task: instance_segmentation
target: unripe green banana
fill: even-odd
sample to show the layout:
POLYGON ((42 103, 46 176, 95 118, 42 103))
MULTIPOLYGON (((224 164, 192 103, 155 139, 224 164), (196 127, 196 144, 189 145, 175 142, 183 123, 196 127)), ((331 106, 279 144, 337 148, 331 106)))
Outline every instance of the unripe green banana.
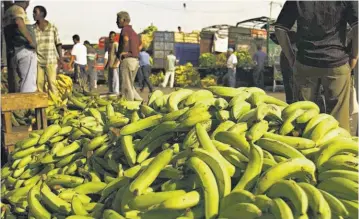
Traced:
POLYGON ((234 97, 241 93, 241 91, 236 89, 236 88, 227 87, 219 86, 211 86, 207 88, 207 89, 216 95, 220 96, 221 97, 234 97))
POLYGON ((29 204, 29 210, 35 218, 51 219, 51 213, 48 212, 46 208, 42 205, 39 199, 40 195, 40 190, 38 186, 34 186, 30 191, 28 195, 27 200, 29 204))
POLYGON ((48 148, 44 145, 39 145, 41 146, 36 146, 32 147, 22 150, 16 151, 11 155, 13 159, 19 159, 27 156, 34 153, 39 153, 44 151, 48 148))
POLYGON ((155 180, 162 169, 167 165, 168 165, 172 158, 173 154, 173 150, 169 149, 163 151, 155 157, 155 158, 141 173, 130 185, 129 190, 131 193, 135 192, 138 194, 142 194, 145 189, 152 184, 154 180, 155 180))
POLYGON ((319 173, 318 178, 319 181, 323 181, 330 178, 335 177, 340 177, 345 178, 351 180, 355 182, 358 182, 359 176, 358 172, 354 171, 344 170, 329 170, 319 173))
POLYGON ((154 101, 160 97, 162 97, 164 95, 162 91, 160 90, 156 90, 150 95, 149 99, 148 104, 150 107, 154 102, 154 101))
POLYGON ((296 122, 296 123, 300 124, 304 124, 308 122, 313 118, 319 114, 319 111, 317 109, 313 108, 314 109, 310 109, 304 112, 301 116, 297 117, 296 122))
POLYGON ((168 133, 161 136, 157 137, 157 139, 151 142, 144 147, 142 151, 138 154, 137 159, 137 163, 141 163, 149 157, 151 153, 161 146, 164 142, 166 142, 174 136, 173 133, 168 133))
POLYGON ((59 168, 61 168, 65 166, 74 161, 83 156, 81 152, 78 152, 67 156, 63 158, 59 161, 56 163, 56 167, 59 168))
POLYGON ((238 135, 235 133, 227 131, 224 131, 217 133, 214 139, 223 143, 228 144, 235 148, 240 150, 240 152, 247 156, 249 155, 250 146, 245 137, 245 133, 240 134, 238 135))
POLYGON ((116 211, 109 209, 105 209, 107 210, 104 210, 102 217, 104 219, 126 219, 121 215, 116 212, 116 211))
POLYGON ((213 98, 213 93, 207 90, 199 90, 192 93, 192 94, 188 96, 184 104, 187 106, 190 106, 194 104, 198 101, 203 99, 212 98, 213 98))
POLYGON ((216 105, 214 105, 217 110, 223 110, 227 108, 229 104, 228 103, 225 99, 221 98, 217 98, 214 104, 216 105))
POLYGON ((21 141, 18 141, 15 145, 15 149, 19 148, 24 149, 25 149, 35 146, 38 142, 40 138, 40 135, 37 136, 28 138, 21 141))
POLYGON ((330 141, 337 137, 350 138, 351 138, 351 135, 347 130, 340 127, 333 129, 326 133, 321 139, 317 141, 317 145, 320 147, 330 141))
POLYGON ((340 177, 334 177, 325 180, 319 183, 317 187, 335 196, 335 197, 350 200, 357 200, 358 198, 358 184, 348 179, 340 177))
POLYGON ((42 198, 43 203, 47 206, 53 211, 67 215, 68 214, 71 212, 71 205, 62 199, 57 196, 53 193, 52 192, 48 186, 44 183, 42 186, 41 190, 42 198))
POLYGON ((246 134, 246 139, 249 141, 255 142, 259 139, 268 131, 269 127, 268 122, 265 120, 263 120, 259 122, 254 124, 249 130, 246 134))
POLYGON ((295 125, 294 123, 296 119, 297 118, 305 112, 305 111, 301 109, 298 109, 293 112, 294 113, 288 114, 288 116, 281 127, 279 133, 281 135, 286 135, 293 131, 295 127, 295 125))
POLYGON ((95 150, 95 149, 99 147, 103 144, 108 140, 108 136, 106 133, 105 135, 99 136, 92 139, 88 144, 84 144, 83 150, 86 152, 95 150))
POLYGON ((174 121, 176 120, 185 114, 189 109, 189 107, 185 107, 185 108, 175 111, 173 111, 169 113, 168 113, 162 117, 162 121, 164 122, 169 121, 174 121))
POLYGON ((271 187, 266 193, 268 197, 273 199, 278 198, 285 198, 289 200, 290 200, 294 207, 294 211, 293 209, 295 215, 299 215, 306 214, 306 213, 308 209, 308 198, 306 194, 302 188, 294 181, 290 180, 280 180, 271 187))
POLYGON ((251 93, 247 92, 242 92, 236 96, 230 99, 232 100, 229 103, 229 107, 232 107, 237 104, 248 99, 251 95, 251 93))
POLYGON ((71 188, 76 187, 84 183, 84 179, 79 177, 67 175, 59 174, 54 174, 56 175, 49 176, 46 181, 47 185, 51 186, 60 185, 65 187, 69 187, 71 188))
POLYGON ((312 131, 317 124, 323 120, 332 116, 328 115, 329 114, 317 114, 319 115, 315 116, 311 119, 310 120, 307 124, 302 134, 302 137, 307 138, 309 138, 312 131))
MULTIPOLYGON (((196 132, 196 128, 194 126, 187 134, 184 140, 183 141, 182 147, 185 149, 190 148, 195 148, 199 146, 199 144, 196 132)), ((212 123, 212 120, 208 120, 201 123, 200 124, 205 128, 207 132, 210 131, 212 123)))
POLYGON ((275 217, 275 218, 279 218, 294 219, 294 217, 291 209, 290 208, 283 199, 278 198, 274 198, 276 199, 273 199, 273 205, 270 211, 275 217))
POLYGON ((18 165, 17 164, 17 168, 22 168, 26 166, 31 162, 33 158, 32 155, 29 155, 21 159, 18 165))
POLYGON ((219 206, 219 194, 217 185, 215 177, 212 172, 208 165, 203 161, 200 159, 196 157, 191 157, 188 161, 187 165, 194 171, 195 171, 197 175, 200 179, 204 193, 205 207, 205 217, 210 219, 214 219, 218 216, 219 206))
POLYGON ((320 110, 318 106, 313 102, 309 101, 300 101, 293 103, 289 105, 283 110, 282 115, 284 119, 288 118, 290 114, 291 114, 298 109, 307 110, 314 109, 318 111, 319 112, 320 110))
POLYGON ((80 198, 76 195, 74 195, 71 203, 72 212, 76 215, 80 215, 83 216, 88 215, 88 212, 85 210, 80 198))
POLYGON ((112 193, 116 191, 120 188, 124 186, 129 184, 129 178, 124 177, 121 177, 117 178, 108 184, 107 185, 102 191, 101 194, 101 201, 105 199, 107 197, 112 193))
POLYGON ((313 162, 305 158, 292 158, 294 159, 289 159, 285 161, 274 166, 265 172, 259 179, 255 189, 255 194, 262 194, 266 192, 271 186, 280 180, 290 176, 297 173, 303 173, 307 175, 312 178, 310 179, 315 182, 315 166, 313 162))
POLYGON ((358 202, 354 201, 345 200, 341 199, 340 201, 341 201, 348 211, 349 213, 349 218, 358 218, 358 211, 359 205, 358 207, 358 202))
POLYGON ((61 126, 57 125, 58 124, 54 124, 52 125, 51 125, 44 130, 44 132, 39 139, 38 144, 41 144, 39 145, 46 143, 51 137, 55 135, 61 130, 61 126))
POLYGON ((266 132, 268 133, 264 133, 263 137, 266 138, 276 140, 284 143, 296 149, 300 150, 313 148, 316 146, 315 142, 309 139, 302 138, 298 137, 288 136, 284 136, 272 133, 266 132))
POLYGON ((265 138, 261 138, 255 143, 263 149, 277 155, 283 156, 289 158, 304 158, 304 155, 300 152, 294 148, 282 142, 270 139, 265 138))
POLYGON ((77 151, 80 147, 80 143, 79 141, 75 141, 69 145, 62 148, 58 151, 56 153, 56 157, 63 157, 73 153, 77 151))
POLYGON ((251 190, 261 173, 263 165, 263 152, 261 148, 251 143, 251 146, 248 159, 249 159, 249 161, 246 169, 242 177, 233 190, 234 191, 243 190, 243 189, 247 190, 251 190))
POLYGON ((220 213, 219 218, 239 218, 254 219, 260 217, 262 214, 261 210, 255 205, 250 203, 237 203, 227 208, 222 212, 220 213))
POLYGON ((74 188, 74 190, 76 193, 83 194, 100 194, 104 188, 105 188, 107 184, 102 182, 87 182, 89 183, 85 183, 74 188))
POLYGON ((317 168, 319 173, 324 171, 331 170, 348 170, 356 172, 358 171, 358 158, 350 155, 340 154, 332 157, 327 161, 317 168))
POLYGON ((216 129, 215 129, 211 135, 211 139, 215 139, 216 134, 222 131, 227 131, 235 125, 236 124, 232 121, 228 120, 229 121, 225 121, 219 124, 216 129))
POLYGON ((237 203, 254 203, 255 199, 255 196, 250 192, 246 190, 234 190, 228 195, 222 198, 220 202, 220 212, 222 212, 227 208, 237 203))
POLYGON ((200 201, 200 194, 196 191, 192 191, 182 195, 174 196, 164 201, 160 204, 156 206, 152 207, 155 209, 162 209, 177 210, 181 210, 193 207, 197 205, 200 201))
POLYGON ((146 117, 147 117, 158 114, 159 113, 152 108, 146 105, 140 105, 140 112, 146 117))
POLYGON ((247 123, 238 123, 234 125, 229 129, 228 130, 228 131, 233 132, 239 134, 244 132, 248 130, 248 126, 247 123))
POLYGON ((179 90, 174 92, 170 94, 169 98, 168 99, 167 105, 170 111, 170 112, 178 110, 178 105, 181 101, 186 99, 188 97, 193 93, 193 91, 188 89, 181 89, 179 90))
POLYGON ((121 129, 121 135, 128 135, 133 134, 140 131, 157 125, 160 124, 160 123, 162 119, 162 115, 155 115, 142 119, 138 121, 127 125, 121 129))
POLYGON ((340 200, 334 196, 327 192, 319 189, 324 198, 327 202, 331 210, 332 214, 334 214, 340 216, 347 217, 349 213, 346 208, 340 200))
POLYGON ((331 130, 339 127, 339 122, 333 118, 332 117, 328 117, 330 118, 325 119, 317 124, 312 131, 310 137, 313 141, 317 142, 326 134, 331 130))
POLYGON ((137 154, 134 148, 133 140, 133 136, 131 135, 121 136, 121 143, 122 149, 125 155, 127 162, 129 166, 133 166, 136 162, 136 160, 137 154))

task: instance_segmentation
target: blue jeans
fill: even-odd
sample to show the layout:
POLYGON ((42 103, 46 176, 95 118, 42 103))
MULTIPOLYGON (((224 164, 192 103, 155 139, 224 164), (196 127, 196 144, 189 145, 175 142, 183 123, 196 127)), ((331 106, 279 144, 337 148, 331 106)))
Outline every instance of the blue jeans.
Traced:
POLYGON ((236 69, 228 68, 228 70, 227 74, 223 77, 223 81, 225 85, 231 87, 235 87, 236 85, 236 69))

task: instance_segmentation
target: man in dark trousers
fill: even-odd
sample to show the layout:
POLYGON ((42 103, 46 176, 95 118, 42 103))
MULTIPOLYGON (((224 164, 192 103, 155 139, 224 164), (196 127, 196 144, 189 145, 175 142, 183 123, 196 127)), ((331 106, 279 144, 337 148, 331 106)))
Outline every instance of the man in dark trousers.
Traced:
POLYGON ((264 72, 267 55, 266 53, 262 51, 262 47, 261 45, 257 45, 257 51, 253 56, 253 60, 255 64, 254 70, 253 73, 253 78, 254 86, 258 87, 259 88, 264 88, 264 72))
POLYGON ((294 76, 295 88, 298 89, 299 100, 303 100, 316 101, 319 81, 323 87, 327 111, 338 120, 341 127, 350 131, 349 112, 351 71, 356 66, 358 55, 358 1, 287 1, 284 5, 275 25, 275 31, 280 45, 291 66, 294 66, 294 76), (298 51, 295 55, 288 36, 289 31, 297 21, 297 41, 296 43, 298 51), (350 53, 346 48, 346 33, 348 24, 352 27, 354 35, 353 43, 350 53))
POLYGON ((151 73, 151 69, 150 56, 146 51, 144 48, 143 48, 139 54, 139 60, 140 66, 138 74, 139 74, 139 81, 141 88, 141 92, 143 92, 146 83, 146 85, 147 85, 151 94, 153 92, 153 88, 151 83, 149 79, 149 77, 151 73))

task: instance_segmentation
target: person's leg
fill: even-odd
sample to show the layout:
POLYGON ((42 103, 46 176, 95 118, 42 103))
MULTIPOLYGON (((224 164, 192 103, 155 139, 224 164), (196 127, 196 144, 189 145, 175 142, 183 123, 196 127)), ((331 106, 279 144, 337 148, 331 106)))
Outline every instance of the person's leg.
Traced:
POLYGON ((20 78, 20 92, 35 92, 37 89, 36 81, 37 75, 37 57, 35 52, 30 50, 24 49, 23 49, 16 55, 17 57, 17 71, 20 78))
POLYGON ((295 93, 296 97, 301 101, 306 100, 316 102, 317 84, 319 78, 318 74, 314 74, 313 72, 317 72, 321 70, 320 69, 308 66, 306 66, 302 64, 297 61, 293 70, 293 74, 295 93))
POLYGON ((37 90, 40 92, 44 92, 45 90, 45 74, 46 74, 45 72, 47 68, 46 66, 40 66, 38 63, 37 68, 37 90))
POLYGON ((134 99, 132 91, 132 87, 131 82, 129 65, 128 60, 128 58, 123 60, 122 61, 120 65, 120 72, 122 79, 121 88, 121 92, 124 98, 131 101, 134 99))
POLYGON ((228 86, 229 84, 228 85, 229 81, 229 73, 230 69, 227 69, 227 73, 223 76, 222 80, 223 86, 228 86))
POLYGON ((80 72, 79 65, 75 63, 74 66, 74 83, 79 83, 79 76, 80 72))
POLYGON ((138 82, 139 88, 140 86, 142 92, 144 85, 144 79, 143 70, 143 66, 140 66, 138 69, 136 77, 138 82))
POLYGON ((17 66, 16 61, 16 56, 11 54, 8 50, 7 52, 7 68, 8 72, 7 75, 8 85, 8 89, 9 93, 13 93, 18 92, 19 89, 18 82, 16 79, 16 73, 17 75, 16 66, 17 66))
POLYGON ((350 132, 349 112, 350 98, 350 87, 351 81, 350 74, 351 70, 348 64, 335 68, 331 69, 327 69, 328 72, 326 76, 322 77, 322 84, 324 88, 324 94, 326 102, 327 110, 333 116, 339 121, 340 126, 350 132))
POLYGON ((79 65, 80 73, 80 86, 83 91, 88 91, 88 75, 85 68, 87 67, 84 65, 79 65))
POLYGON ((294 94, 293 81, 293 73, 292 69, 287 68, 283 68, 281 67, 282 74, 283 78, 283 82, 286 98, 286 102, 289 104, 295 102, 294 94))
POLYGON ((228 86, 231 87, 235 87, 235 80, 234 76, 235 72, 234 73, 233 69, 228 69, 228 73, 226 74, 228 74, 227 78, 228 82, 228 86))
POLYGON ((113 87, 113 79, 114 69, 110 68, 108 70, 108 88, 110 93, 113 93, 114 92, 113 87))
POLYGON ((259 74, 259 88, 264 89, 264 71, 265 71, 264 67, 262 67, 259 74))
POLYGON ((139 61, 138 60, 133 58, 129 58, 130 75, 131 77, 132 91, 134 99, 135 100, 142 100, 141 96, 138 93, 134 85, 137 72, 140 67, 139 65, 139 61))
POLYGON ((148 87, 150 92, 152 93, 153 91, 153 87, 149 79, 149 75, 151 74, 151 66, 147 65, 145 66, 144 67, 144 71, 143 69, 144 77, 144 82, 143 87, 145 86, 145 82, 146 83, 148 87))
POLYGON ((175 77, 174 79, 175 75, 175 71, 171 71, 170 74, 170 78, 171 76, 170 81, 170 88, 173 88, 174 86, 174 81, 175 77))
POLYGON ((260 70, 259 66, 256 66, 253 71, 253 83, 255 87, 259 87, 259 84, 258 79, 259 81, 258 77, 259 79, 260 70))
POLYGON ((165 74, 164 80, 162 84, 162 87, 166 87, 170 76, 171 74, 170 70, 169 72, 168 70, 165 74))
MULTIPOLYGON (((50 64, 46 66, 46 73, 48 84, 48 89, 52 91, 52 93, 57 94, 56 82, 56 78, 57 72, 56 73, 57 68, 57 64, 50 64)), ((39 73, 38 76, 39 77, 39 73)), ((37 79, 39 80, 39 78, 37 79)))
POLYGON ((112 83, 113 93, 114 93, 118 95, 120 91, 120 86, 119 73, 117 68, 113 68, 115 69, 112 69, 113 75, 113 85, 112 83))

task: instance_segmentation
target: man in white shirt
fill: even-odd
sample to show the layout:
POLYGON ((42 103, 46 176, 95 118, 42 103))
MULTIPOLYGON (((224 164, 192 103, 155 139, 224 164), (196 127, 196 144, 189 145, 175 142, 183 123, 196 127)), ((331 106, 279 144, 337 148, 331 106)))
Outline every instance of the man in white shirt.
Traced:
POLYGON ((227 86, 231 87, 235 87, 236 85, 236 66, 238 62, 237 59, 236 55, 234 54, 234 50, 231 48, 229 48, 227 52, 228 56, 227 65, 228 72, 227 73, 223 78, 224 84, 227 86))
POLYGON ((70 66, 72 66, 73 62, 75 63, 74 65, 75 79, 76 82, 79 82, 81 89, 84 90, 88 91, 88 84, 89 76, 86 72, 87 62, 87 50, 86 46, 80 43, 80 38, 77 34, 73 36, 74 45, 72 49, 71 56, 70 66))
POLYGON ((162 87, 166 87, 169 79, 170 79, 170 88, 173 88, 174 84, 175 64, 176 66, 176 57, 173 53, 173 51, 170 51, 170 53, 167 57, 166 66, 166 71, 164 81, 162 84, 162 87))

